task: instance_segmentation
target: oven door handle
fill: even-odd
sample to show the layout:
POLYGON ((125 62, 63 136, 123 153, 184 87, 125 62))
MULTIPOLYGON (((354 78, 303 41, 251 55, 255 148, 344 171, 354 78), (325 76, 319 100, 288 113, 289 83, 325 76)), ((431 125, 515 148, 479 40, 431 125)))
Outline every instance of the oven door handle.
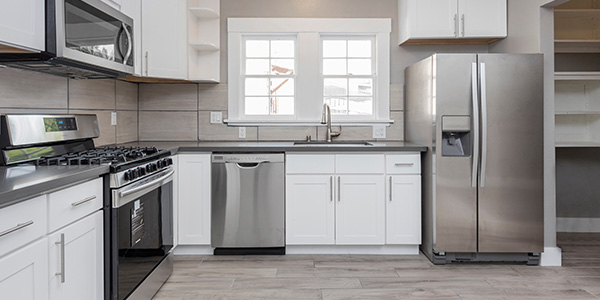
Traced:
POLYGON ((129 189, 122 191, 115 191, 113 195, 113 207, 116 208, 122 206, 135 199, 135 197, 131 197, 131 199, 127 199, 129 195, 144 194, 139 192, 146 190, 150 191, 168 182, 172 181, 175 170, 170 170, 163 175, 151 181, 129 189), (119 197, 114 197, 115 195, 119 197))

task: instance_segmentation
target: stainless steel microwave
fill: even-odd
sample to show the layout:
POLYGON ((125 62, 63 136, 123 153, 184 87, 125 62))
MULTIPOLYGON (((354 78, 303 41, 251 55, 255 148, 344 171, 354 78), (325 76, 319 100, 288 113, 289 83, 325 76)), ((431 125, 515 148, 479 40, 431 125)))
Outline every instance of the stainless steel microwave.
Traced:
POLYGON ((18 68, 26 69, 63 76, 78 78, 108 78, 121 77, 134 73, 133 19, 100 0, 45 0, 45 33, 46 37, 45 50, 38 53, 0 53, 0 64, 18 68))

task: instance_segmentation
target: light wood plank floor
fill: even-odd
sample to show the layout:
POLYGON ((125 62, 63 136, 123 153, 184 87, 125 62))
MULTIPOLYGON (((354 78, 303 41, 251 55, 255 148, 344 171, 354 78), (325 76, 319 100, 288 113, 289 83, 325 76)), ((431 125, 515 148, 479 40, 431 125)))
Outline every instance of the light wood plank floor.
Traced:
POLYGON ((563 267, 535 267, 520 265, 471 264, 436 266, 432 264, 423 256, 310 255, 262 256, 197 256, 177 257, 174 273, 153 300, 224 299, 308 299, 339 300, 346 299, 522 299, 600 299, 600 234, 559 234, 559 245, 563 250, 563 267))

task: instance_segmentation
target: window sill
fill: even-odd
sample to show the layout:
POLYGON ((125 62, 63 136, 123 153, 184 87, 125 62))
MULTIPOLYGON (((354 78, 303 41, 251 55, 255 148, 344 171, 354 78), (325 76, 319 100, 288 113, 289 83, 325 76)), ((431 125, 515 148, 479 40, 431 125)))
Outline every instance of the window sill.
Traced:
MULTIPOLYGON (((314 126, 323 127, 327 125, 322 124, 318 121, 284 121, 280 120, 276 121, 242 120, 233 120, 227 119, 222 122, 229 126, 236 127, 297 127, 314 126)), ((395 120, 372 120, 366 121, 347 121, 331 122, 332 126, 358 127, 362 127, 378 125, 384 125, 389 126, 393 124, 395 120)))

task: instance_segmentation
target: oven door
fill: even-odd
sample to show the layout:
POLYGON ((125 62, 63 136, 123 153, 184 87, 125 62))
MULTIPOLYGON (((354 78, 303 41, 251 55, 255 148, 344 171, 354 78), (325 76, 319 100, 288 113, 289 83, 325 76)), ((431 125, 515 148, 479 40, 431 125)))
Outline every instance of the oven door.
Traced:
POLYGON ((133 74, 133 55, 134 51, 133 36, 133 22, 131 18, 99 0, 56 0, 56 46, 57 56, 126 73, 133 74))
POLYGON ((173 190, 172 181, 174 170, 170 167, 163 171, 139 182, 111 191, 112 195, 110 248, 111 272, 111 299, 126 299, 167 256, 173 247, 172 206, 172 198, 173 190))

